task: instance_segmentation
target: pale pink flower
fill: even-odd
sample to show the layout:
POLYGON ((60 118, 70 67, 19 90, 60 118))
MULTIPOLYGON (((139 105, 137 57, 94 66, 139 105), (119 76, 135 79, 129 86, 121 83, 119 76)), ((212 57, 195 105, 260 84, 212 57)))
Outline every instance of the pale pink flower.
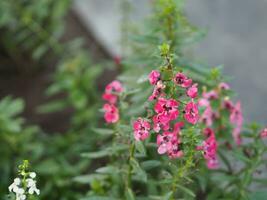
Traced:
POLYGON ((109 123, 116 123, 119 119, 119 113, 117 107, 116 107, 112 104, 104 104, 103 109, 105 112, 104 117, 106 122, 109 123))
POLYGON ((267 136, 267 127, 263 129, 260 133, 260 137, 262 138, 266 138, 267 136))
POLYGON ((185 88, 189 87, 192 83, 192 79, 190 79, 183 74, 184 73, 179 72, 175 75, 174 80, 174 82, 178 85, 184 88, 185 88))
POLYGON ((242 102, 238 101, 235 106, 231 109, 230 118, 230 122, 235 126, 232 133, 234 139, 237 145, 240 145, 241 143, 241 137, 240 135, 243 123, 243 116, 241 107, 241 103, 242 102))
POLYGON ((187 121, 188 122, 192 124, 196 124, 198 122, 199 116, 198 105, 191 101, 191 102, 188 103, 185 107, 184 113, 184 117, 187 121))
POLYGON ((133 123, 134 135, 135 140, 139 141, 142 140, 146 140, 144 139, 148 138, 150 129, 150 124, 147 120, 140 118, 139 118, 133 123))
POLYGON ((187 95, 192 98, 193 98, 197 97, 198 93, 198 91, 197 84, 193 84, 192 86, 188 88, 187 93, 187 95))
POLYGON ((218 93, 214 90, 212 90, 208 92, 203 92, 202 96, 206 99, 210 100, 217 99, 218 99, 218 93))
POLYGON ((208 106, 207 106, 200 118, 200 121, 205 124, 206 124, 207 127, 209 127, 213 124, 214 114, 212 109, 210 105, 208 106))
POLYGON ((222 82, 219 84, 219 88, 223 90, 229 90, 230 88, 229 84, 225 83, 226 82, 222 82))

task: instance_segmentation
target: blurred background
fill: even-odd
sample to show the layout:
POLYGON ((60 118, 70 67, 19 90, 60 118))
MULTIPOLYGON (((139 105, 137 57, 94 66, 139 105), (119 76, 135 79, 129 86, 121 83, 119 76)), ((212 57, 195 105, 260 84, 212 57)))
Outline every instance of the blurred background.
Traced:
MULTIPOLYGON (((198 1, 192 0, 186 0, 186 13, 192 23, 207 30, 207 37, 196 47, 195 54, 198 60, 206 62, 212 66, 224 65, 224 74, 229 76, 231 85, 238 94, 237 98, 241 99, 243 103, 244 113, 247 121, 257 121, 262 123, 266 123, 267 115, 267 107, 263 106, 267 99, 267 85, 266 81, 267 71, 267 42, 266 38, 267 32, 266 14, 267 4, 267 0, 257 0, 253 1, 249 0, 202 0, 198 1)), ((107 1, 105 0, 80 0, 75 2, 74 8, 85 26, 89 30, 95 35, 97 40, 113 55, 121 54, 119 42, 120 38, 120 23, 121 17, 118 5, 118 1, 114 0, 107 1)), ((139 22, 149 15, 150 11, 150 0, 132 0, 132 12, 131 17, 135 22, 139 22)))

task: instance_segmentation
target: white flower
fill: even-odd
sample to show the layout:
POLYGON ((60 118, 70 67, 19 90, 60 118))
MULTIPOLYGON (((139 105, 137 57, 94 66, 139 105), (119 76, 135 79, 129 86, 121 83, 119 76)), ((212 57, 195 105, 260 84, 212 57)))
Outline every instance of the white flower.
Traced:
POLYGON ((32 172, 28 175, 33 179, 36 177, 36 173, 34 172, 32 172))
POLYGON ((16 200, 25 200, 26 199, 26 195, 23 193, 25 192, 24 189, 20 188, 19 187, 16 193, 16 200))
POLYGON ((40 190, 38 189, 37 189, 36 185, 36 181, 30 178, 26 180, 27 184, 28 189, 29 187, 28 192, 30 194, 34 194, 35 192, 38 196, 40 194, 40 190))
POLYGON ((14 193, 18 193, 17 192, 19 188, 18 186, 20 185, 21 181, 19 178, 15 178, 12 184, 8 187, 10 193, 11 192, 13 191, 14 193))

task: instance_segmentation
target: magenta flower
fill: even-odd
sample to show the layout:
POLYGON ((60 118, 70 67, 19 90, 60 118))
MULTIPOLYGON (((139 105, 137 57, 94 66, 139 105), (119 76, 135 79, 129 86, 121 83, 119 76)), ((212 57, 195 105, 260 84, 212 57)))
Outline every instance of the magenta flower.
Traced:
POLYGON ((187 93, 187 95, 192 98, 193 98, 197 97, 198 93, 198 91, 197 84, 193 84, 192 86, 188 88, 187 93))
POLYGON ((117 102, 117 98, 118 98, 116 94, 114 93, 119 93, 123 91, 123 90, 122 86, 120 82, 116 80, 113 81, 106 86, 104 94, 102 96, 103 100, 105 100, 112 104, 115 104, 117 102))
POLYGON ((263 129, 260 133, 260 137, 262 138, 266 138, 267 136, 267 127, 263 129))
POLYGON ((106 122, 109 123, 116 123, 119 119, 119 113, 117 107, 112 104, 104 104, 103 108, 105 112, 104 117, 106 122))
POLYGON ((191 102, 188 103, 185 107, 184 113, 184 117, 187 121, 188 122, 192 124, 196 124, 199 118, 199 113, 197 104, 193 104, 195 103, 191 101, 191 102))
POLYGON ((241 103, 242 102, 238 101, 235 106, 231 109, 230 118, 230 122, 235 126, 232 133, 234 139, 237 145, 239 145, 241 144, 241 140, 240 133, 242 128, 243 122, 243 116, 241 107, 241 103))
POLYGON ((154 131, 158 133, 161 129, 165 130, 165 131, 169 130, 170 122, 169 118, 167 116, 161 115, 156 115, 154 116, 153 117, 153 122, 154 126, 153 127, 154 131))
POLYGON ((159 72, 156 70, 152 70, 150 74, 149 73, 149 78, 150 84, 154 85, 158 84, 157 83, 160 79, 160 72, 159 72))
POLYGON ((192 83, 192 79, 190 79, 183 74, 183 73, 180 72, 176 74, 174 78, 174 82, 178 85, 184 88, 185 88, 189 87, 192 83))
POLYGON ((150 129, 150 124, 147 120, 140 118, 139 118, 133 123, 134 135, 135 140, 139 141, 142 140, 146 140, 144 139, 148 138, 150 129))
POLYGON ((155 105, 154 109, 157 114, 161 117, 158 117, 163 119, 164 120, 169 120, 167 121, 174 120, 178 117, 179 113, 178 108, 179 103, 176 100, 172 99, 159 98, 157 103, 155 105))

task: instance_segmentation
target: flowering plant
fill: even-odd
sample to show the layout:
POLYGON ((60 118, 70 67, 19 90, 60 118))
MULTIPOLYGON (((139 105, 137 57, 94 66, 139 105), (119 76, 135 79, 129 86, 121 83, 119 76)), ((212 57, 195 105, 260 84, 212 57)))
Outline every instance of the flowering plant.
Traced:
POLYGON ((241 103, 240 101, 235 102, 231 99, 233 92, 218 68, 209 69, 198 63, 193 63, 183 50, 184 46, 198 38, 201 33, 184 18, 181 1, 163 0, 154 2, 155 14, 150 22, 149 30, 147 35, 136 37, 134 46, 133 55, 122 61, 122 72, 115 81, 108 84, 102 97, 106 102, 103 107, 104 117, 106 124, 104 128, 98 128, 91 130, 102 139, 99 143, 99 151, 81 154, 88 159, 101 161, 104 165, 97 166, 94 173, 77 177, 75 181, 89 184, 90 188, 86 199, 149 199, 153 200, 158 199, 260 199, 259 195, 267 194, 259 188, 266 186, 264 177, 258 176, 264 168, 263 156, 267 149, 262 138, 266 137, 266 129, 261 130, 260 126, 254 123, 244 126, 241 103), (164 43, 155 51, 155 44, 159 44, 163 41, 169 41, 164 43))
POLYGON ((15 178, 13 182, 8 188, 9 192, 15 194, 15 199, 17 200, 21 200, 32 199, 31 197, 35 196, 33 195, 38 195, 40 194, 40 190, 38 188, 37 189, 35 177, 36 179, 36 173, 34 172, 29 172, 28 170, 29 166, 29 162, 26 160, 24 160, 22 165, 19 166, 19 171, 18 169, 19 177, 15 178))

